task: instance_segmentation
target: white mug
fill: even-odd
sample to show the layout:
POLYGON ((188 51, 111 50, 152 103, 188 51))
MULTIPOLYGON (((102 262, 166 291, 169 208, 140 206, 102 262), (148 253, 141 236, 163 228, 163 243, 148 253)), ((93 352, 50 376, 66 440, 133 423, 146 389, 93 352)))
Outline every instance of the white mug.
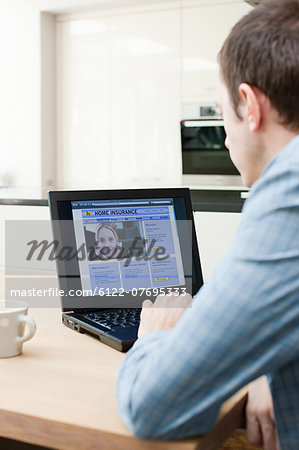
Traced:
POLYGON ((4 301, 6 300, 0 300, 0 357, 9 357, 18 355, 22 353, 22 344, 32 338, 36 330, 36 326, 34 321, 31 317, 27 316, 28 307, 25 302, 12 300, 4 301), (25 325, 27 325, 26 333, 24 335, 25 325))

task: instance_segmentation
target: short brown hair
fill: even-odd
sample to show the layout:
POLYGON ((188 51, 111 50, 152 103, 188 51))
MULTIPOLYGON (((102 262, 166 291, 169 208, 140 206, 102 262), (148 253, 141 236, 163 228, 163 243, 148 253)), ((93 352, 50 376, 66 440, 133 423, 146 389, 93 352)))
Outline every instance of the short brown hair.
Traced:
POLYGON ((299 0, 266 0, 241 19, 232 29, 219 52, 218 59, 222 77, 228 89, 233 106, 239 118, 238 109, 240 102, 239 85, 244 82, 253 87, 259 88, 269 99, 272 105, 277 111, 280 117, 280 123, 292 130, 299 130, 299 0))

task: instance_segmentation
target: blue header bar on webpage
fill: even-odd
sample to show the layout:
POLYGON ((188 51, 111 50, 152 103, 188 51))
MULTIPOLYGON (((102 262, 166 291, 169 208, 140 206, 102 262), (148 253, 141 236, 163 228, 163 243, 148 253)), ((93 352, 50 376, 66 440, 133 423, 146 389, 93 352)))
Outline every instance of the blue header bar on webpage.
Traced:
POLYGON ((80 201, 72 201, 72 209, 83 209, 90 208, 88 209, 99 208, 106 208, 127 207, 131 208, 136 206, 139 207, 144 206, 144 207, 161 205, 165 206, 169 206, 173 205, 173 199, 169 198, 163 199, 134 199, 130 200, 126 199, 122 200, 102 200, 80 201))

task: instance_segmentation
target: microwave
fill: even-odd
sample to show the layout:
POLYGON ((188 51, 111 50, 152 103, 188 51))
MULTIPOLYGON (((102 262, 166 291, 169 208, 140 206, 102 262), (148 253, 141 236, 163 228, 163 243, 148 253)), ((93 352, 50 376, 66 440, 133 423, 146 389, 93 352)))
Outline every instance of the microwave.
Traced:
POLYGON ((215 107, 207 106, 199 108, 199 118, 194 118, 194 113, 192 119, 185 119, 180 122, 181 134, 181 146, 183 177, 183 183, 189 185, 225 186, 226 188, 229 186, 243 186, 240 174, 230 159, 229 152, 225 145, 226 135, 223 122, 215 107))

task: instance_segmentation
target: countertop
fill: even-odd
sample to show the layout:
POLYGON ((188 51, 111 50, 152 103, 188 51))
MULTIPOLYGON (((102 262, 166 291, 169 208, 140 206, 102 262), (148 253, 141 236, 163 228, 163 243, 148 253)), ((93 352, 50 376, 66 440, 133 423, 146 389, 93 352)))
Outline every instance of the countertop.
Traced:
MULTIPOLYGON (((241 212, 245 198, 249 195, 248 190, 241 188, 228 189, 224 186, 220 187, 208 186, 203 187, 199 186, 189 186, 191 193, 192 206, 194 211, 228 212, 241 212)), ((48 206, 47 194, 49 189, 47 188, 42 189, 13 187, 0 187, 0 205, 18 205, 41 206, 48 206)))

